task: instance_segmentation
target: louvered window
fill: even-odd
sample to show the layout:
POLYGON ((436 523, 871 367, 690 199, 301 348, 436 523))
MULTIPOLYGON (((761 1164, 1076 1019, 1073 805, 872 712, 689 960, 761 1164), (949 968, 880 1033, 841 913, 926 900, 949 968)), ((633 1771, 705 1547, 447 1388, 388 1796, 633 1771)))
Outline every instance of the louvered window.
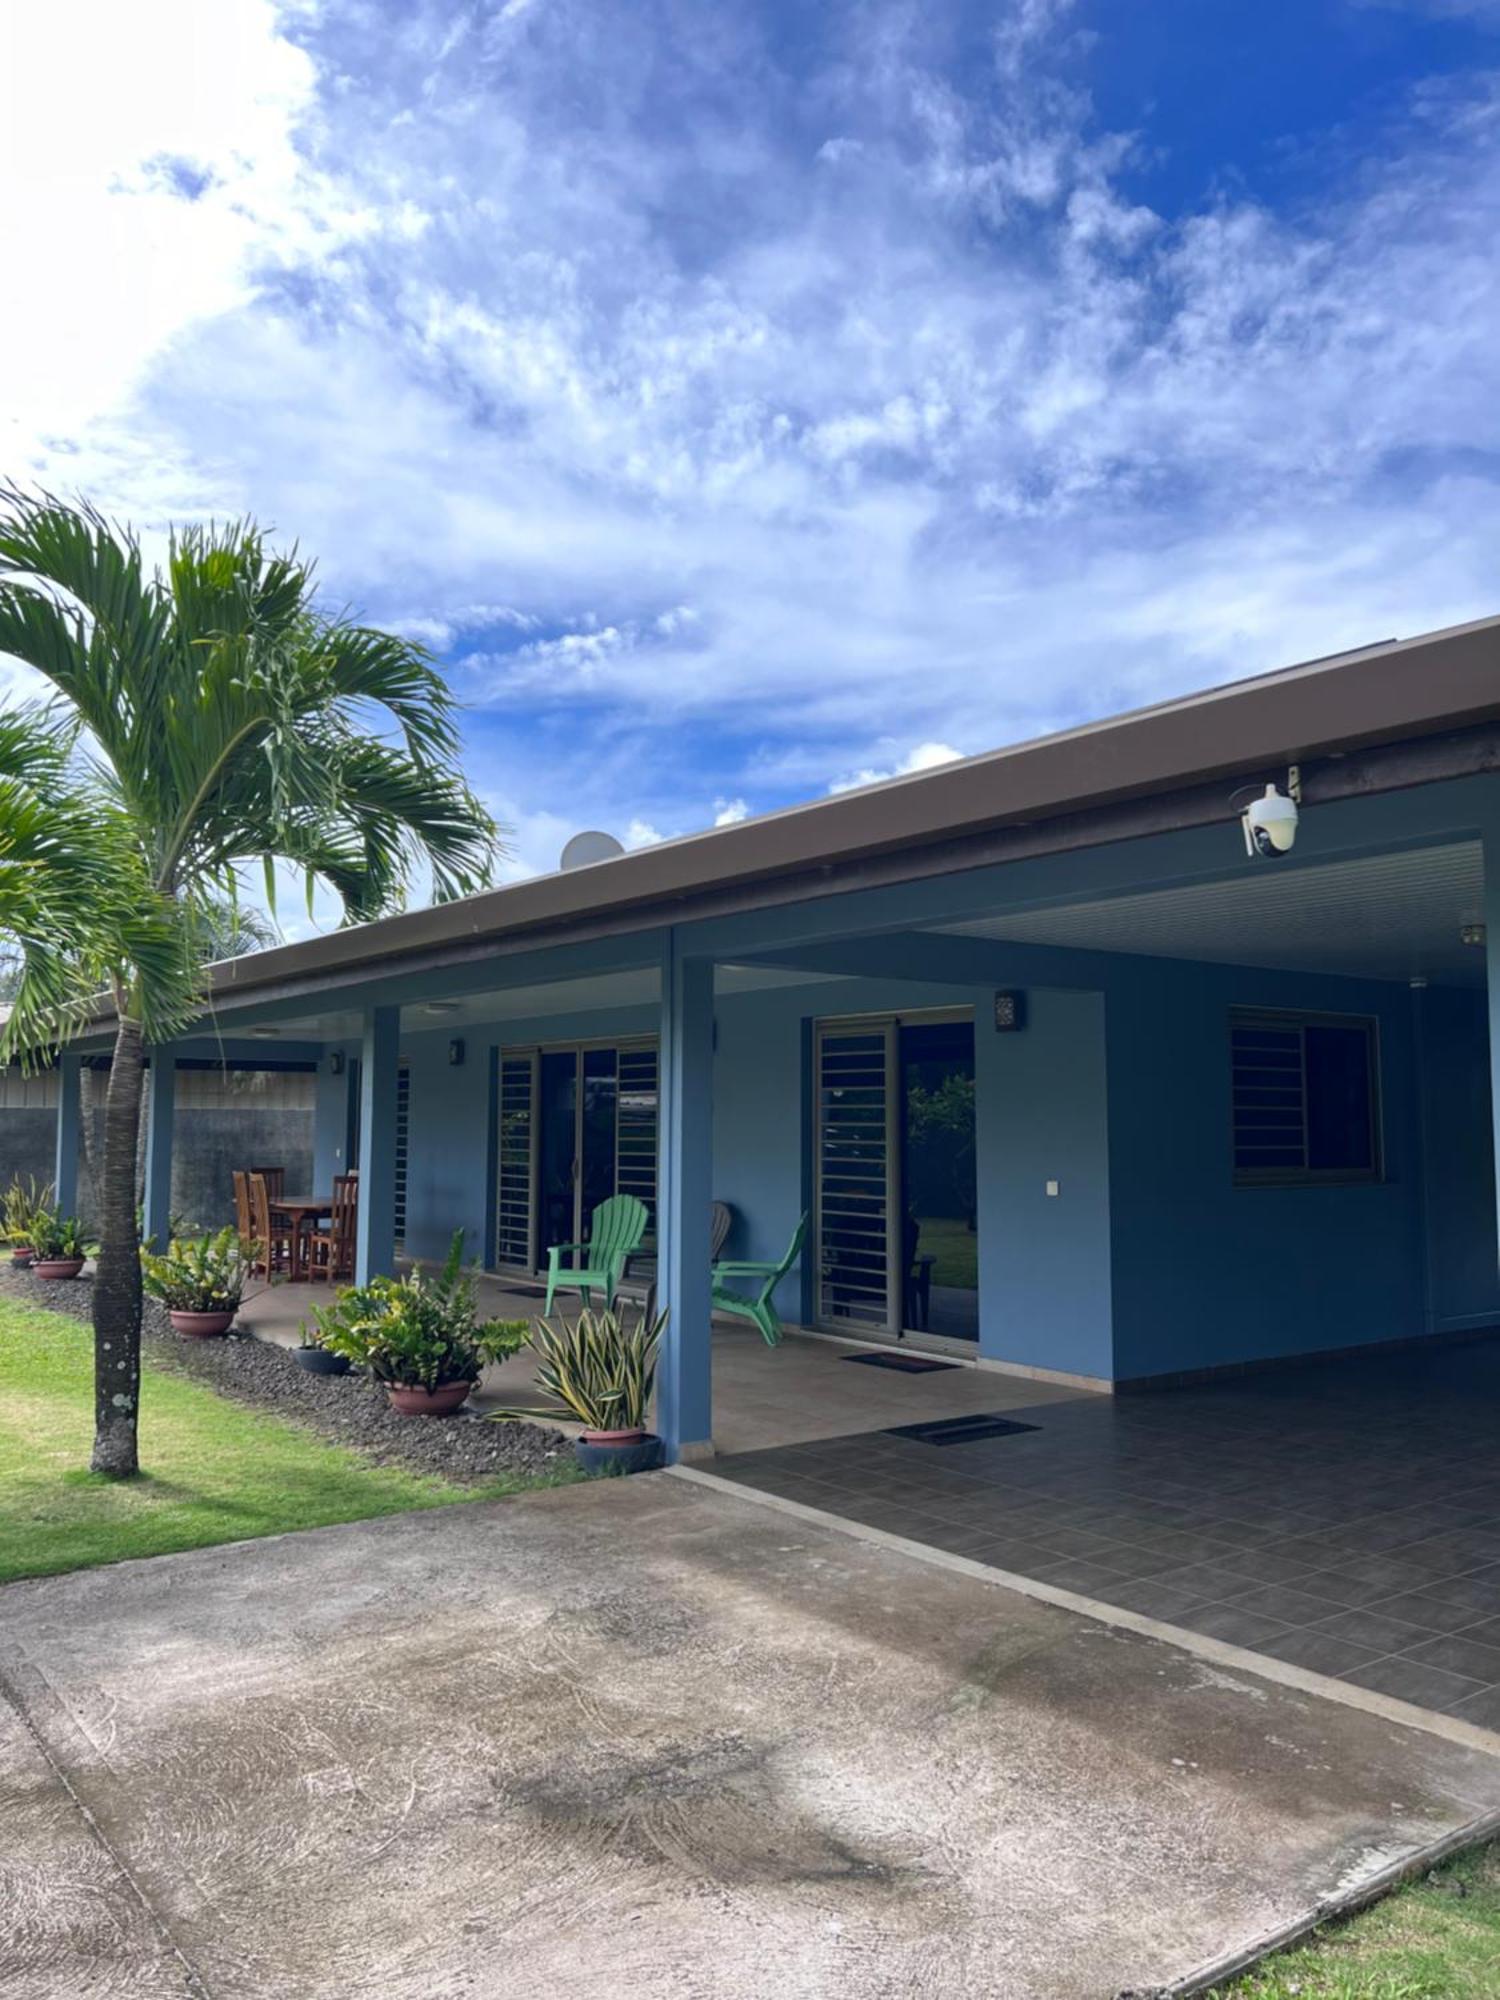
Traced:
POLYGON ((1378 1037, 1373 1018, 1234 1009, 1230 1023, 1234 1178, 1238 1185, 1278 1185, 1377 1180, 1380 1176, 1378 1097, 1378 1037))

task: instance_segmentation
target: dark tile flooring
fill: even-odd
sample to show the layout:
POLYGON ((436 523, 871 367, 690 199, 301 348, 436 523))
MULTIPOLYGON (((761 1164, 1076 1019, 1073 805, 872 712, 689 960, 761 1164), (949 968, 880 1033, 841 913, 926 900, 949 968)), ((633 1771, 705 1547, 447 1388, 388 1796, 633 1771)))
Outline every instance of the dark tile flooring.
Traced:
POLYGON ((1500 1339, 1460 1347, 1360 1357, 1117 1399, 1092 1396, 1004 1412, 1036 1429, 941 1447, 882 1431, 721 1458, 718 1474, 1314 1670, 1500 1730, 1500 1339))

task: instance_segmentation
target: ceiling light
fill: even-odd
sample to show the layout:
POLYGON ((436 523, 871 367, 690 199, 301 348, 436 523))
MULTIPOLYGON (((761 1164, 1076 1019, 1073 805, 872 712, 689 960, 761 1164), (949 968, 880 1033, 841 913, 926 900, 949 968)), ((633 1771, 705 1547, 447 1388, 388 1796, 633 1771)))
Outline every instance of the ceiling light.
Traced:
POLYGON ((459 1003, 448 1001, 431 1001, 423 1005, 422 1011, 431 1016, 445 1016, 460 1012, 459 1003))
POLYGON ((248 1030, 251 1037, 262 1039, 274 1039, 279 1037, 279 1030, 274 1027, 266 1026, 253 1026, 248 1030))

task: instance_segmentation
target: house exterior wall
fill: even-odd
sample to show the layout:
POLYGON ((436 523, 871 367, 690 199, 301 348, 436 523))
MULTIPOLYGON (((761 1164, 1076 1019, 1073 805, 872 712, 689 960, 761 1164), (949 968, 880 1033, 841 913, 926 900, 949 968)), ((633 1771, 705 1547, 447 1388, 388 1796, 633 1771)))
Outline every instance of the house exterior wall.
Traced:
POLYGON ((1116 1378, 1125 1380, 1414 1336, 1427 1330, 1424 1182, 1412 998, 1406 986, 1137 959, 1109 993, 1109 1085, 1116 1378), (1231 1149, 1229 1011, 1239 1005, 1373 1015, 1379 1023, 1384 1178, 1372 1184, 1251 1187, 1234 1185, 1231 1149))

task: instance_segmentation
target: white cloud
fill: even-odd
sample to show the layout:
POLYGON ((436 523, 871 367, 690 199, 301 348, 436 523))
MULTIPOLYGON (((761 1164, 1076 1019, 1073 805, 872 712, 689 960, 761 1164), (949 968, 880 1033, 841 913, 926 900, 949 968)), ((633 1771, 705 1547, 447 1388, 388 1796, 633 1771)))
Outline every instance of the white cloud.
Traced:
MULTIPOLYGON (((190 329, 249 303, 252 261, 273 251, 292 258, 335 243, 356 217, 309 177, 292 141, 297 121, 313 109, 316 75, 310 58, 279 35, 272 0, 148 0, 128 8, 109 0, 53 0, 48 6, 8 6, 0 19, 0 261, 9 276, 12 300, 0 320, 0 437, 11 469, 38 468, 63 479, 93 423, 117 418, 127 397, 190 329)), ((214 482, 196 467, 190 483, 206 499, 214 482)), ((92 478, 99 464, 91 452, 81 460, 92 478)), ((122 497, 139 504, 134 478, 122 497)), ((131 451, 135 475, 146 454, 131 451)))
POLYGON ((725 827, 741 823, 750 816, 750 808, 745 798, 736 798, 731 800, 720 799, 715 801, 713 823, 715 827, 725 827))
POLYGON ((828 787, 829 793, 834 794, 937 768, 959 759, 963 753, 949 745, 938 742, 924 742, 913 747, 891 768, 865 768, 851 775, 834 780, 828 787))

